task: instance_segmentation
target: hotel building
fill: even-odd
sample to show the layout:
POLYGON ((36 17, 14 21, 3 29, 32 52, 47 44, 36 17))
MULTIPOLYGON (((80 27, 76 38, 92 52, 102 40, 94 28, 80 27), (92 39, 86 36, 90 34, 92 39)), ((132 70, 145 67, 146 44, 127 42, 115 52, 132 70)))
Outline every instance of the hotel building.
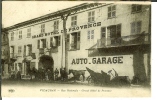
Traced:
MULTIPOLYGON (((150 58, 151 46, 150 39, 151 33, 150 28, 151 23, 150 19, 151 7, 150 5, 123 4, 105 3, 86 3, 65 9, 33 19, 23 22, 17 24, 10 27, 5 28, 8 34, 9 39, 10 59, 10 65, 11 71, 16 71, 20 70, 23 75, 27 75, 27 68, 34 68, 38 69, 42 67, 39 63, 39 59, 41 55, 48 55, 53 57, 54 61, 54 69, 58 68, 65 67, 65 61, 67 61, 68 69, 81 70, 86 70, 86 67, 90 68, 96 72, 100 72, 102 69, 105 73, 112 69, 116 70, 119 76, 129 76, 130 80, 134 77, 138 77, 142 81, 150 80, 150 58), (67 36, 66 40, 67 42, 66 46, 68 50, 67 53, 67 59, 65 59, 65 45, 63 40, 64 36, 62 15, 68 15, 66 22, 66 30, 67 36)), ((90 74, 86 71, 86 77, 90 74)))

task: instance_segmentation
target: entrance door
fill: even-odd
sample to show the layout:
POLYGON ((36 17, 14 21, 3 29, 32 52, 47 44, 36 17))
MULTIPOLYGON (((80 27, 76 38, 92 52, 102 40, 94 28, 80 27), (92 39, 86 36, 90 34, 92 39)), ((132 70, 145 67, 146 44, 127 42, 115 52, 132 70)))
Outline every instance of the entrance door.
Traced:
POLYGON ((26 75, 28 75, 30 70, 30 62, 26 62, 26 75))

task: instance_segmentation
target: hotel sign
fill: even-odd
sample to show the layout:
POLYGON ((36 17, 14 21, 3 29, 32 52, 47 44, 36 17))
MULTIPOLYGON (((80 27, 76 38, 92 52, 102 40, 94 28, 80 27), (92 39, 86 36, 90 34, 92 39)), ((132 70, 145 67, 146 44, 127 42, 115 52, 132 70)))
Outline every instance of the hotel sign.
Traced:
MULTIPOLYGON (((66 29, 66 32, 71 32, 80 30, 89 28, 94 27, 96 27, 101 26, 101 22, 94 22, 96 23, 92 23, 84 25, 73 27, 66 29)), ((38 38, 46 36, 49 36, 55 34, 63 33, 63 31, 62 29, 59 33, 59 31, 55 31, 47 33, 45 33, 37 35, 33 35, 32 38, 38 38)))

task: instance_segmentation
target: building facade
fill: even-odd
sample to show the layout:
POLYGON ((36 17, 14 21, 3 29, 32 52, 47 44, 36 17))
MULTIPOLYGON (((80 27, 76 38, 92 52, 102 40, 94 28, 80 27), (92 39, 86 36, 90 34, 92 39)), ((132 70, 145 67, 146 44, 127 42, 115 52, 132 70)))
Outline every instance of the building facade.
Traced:
MULTIPOLYGON (((34 19, 24 22, 15 25, 7 28, 6 29, 9 34, 10 61, 12 62, 10 65, 12 71, 21 71, 22 75, 27 75, 28 68, 34 68, 38 69, 42 67, 39 63, 39 59, 41 55, 48 55, 53 57, 54 61, 54 69, 64 67, 67 60, 68 69, 81 70, 85 70, 87 67, 99 73, 102 70, 106 72, 113 69, 117 71, 120 76, 129 76, 130 80, 134 77, 138 77, 142 82, 150 78, 150 15, 150 5, 123 4, 100 4, 94 3, 92 4, 83 4, 70 8, 66 9, 34 19), (68 50, 68 59, 65 59, 65 49, 63 25, 63 21, 61 17, 62 14, 69 14, 70 11, 70 15, 67 17, 66 24, 66 32, 67 34, 66 39, 67 43, 66 46, 68 50)), ((90 75, 86 70, 86 76, 90 75)))
POLYGON ((1 40, 1 44, 2 42, 1 47, 1 66, 2 70, 1 68, 2 72, 2 78, 8 78, 9 76, 10 69, 9 68, 9 43, 8 34, 3 30, 2 29, 1 40))

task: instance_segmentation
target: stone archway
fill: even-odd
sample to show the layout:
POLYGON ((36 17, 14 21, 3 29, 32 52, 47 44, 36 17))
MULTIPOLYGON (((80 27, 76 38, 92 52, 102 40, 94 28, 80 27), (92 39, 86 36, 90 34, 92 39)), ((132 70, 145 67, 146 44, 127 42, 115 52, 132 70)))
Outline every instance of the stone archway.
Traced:
MULTIPOLYGON (((49 81, 50 80, 54 80, 54 74, 53 76, 54 70, 54 61, 52 57, 48 55, 42 55, 39 59, 39 69, 38 70, 40 74, 43 75, 47 73, 49 81)), ((44 76, 40 76, 42 77, 44 76)))

